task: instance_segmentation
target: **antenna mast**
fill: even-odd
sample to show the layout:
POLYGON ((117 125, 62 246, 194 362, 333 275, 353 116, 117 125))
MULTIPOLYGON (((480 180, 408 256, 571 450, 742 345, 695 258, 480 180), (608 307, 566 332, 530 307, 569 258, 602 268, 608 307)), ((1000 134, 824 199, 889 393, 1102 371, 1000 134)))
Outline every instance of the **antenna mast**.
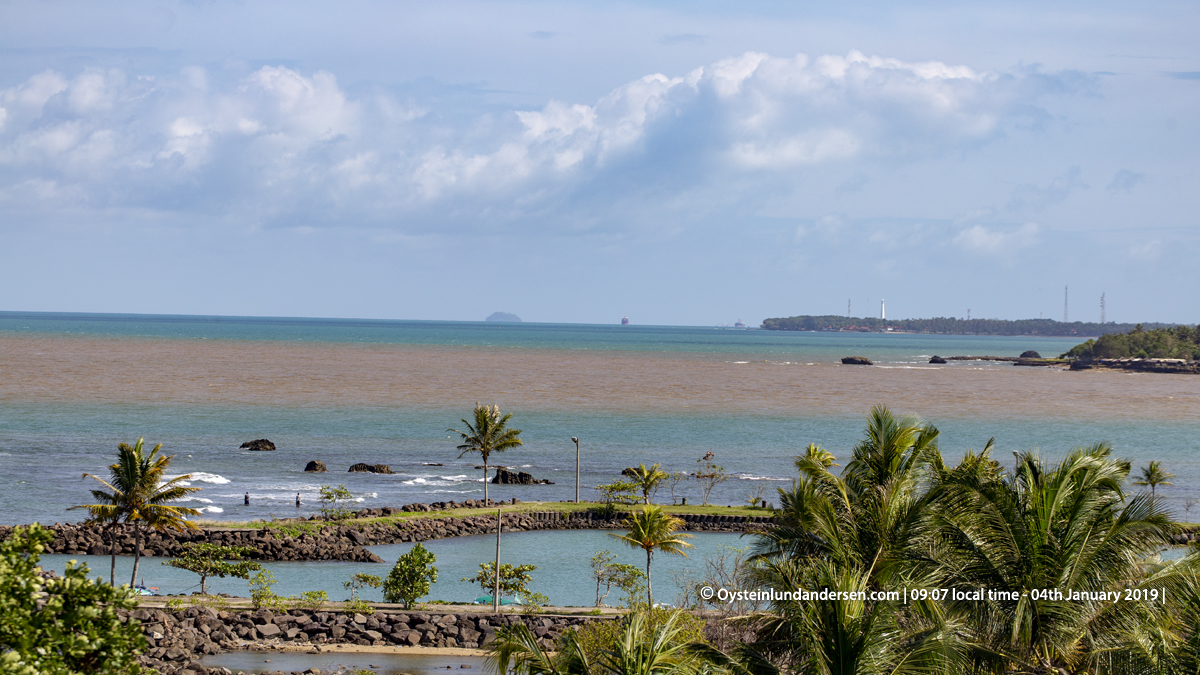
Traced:
POLYGON ((1064 305, 1063 322, 1066 323, 1068 322, 1068 286, 1064 286, 1064 305))
POLYGON ((848 299, 847 308, 847 315, 846 313, 847 318, 850 318, 851 314, 851 301, 852 300, 848 299))
POLYGON ((1106 322, 1105 309, 1105 293, 1102 292, 1100 303, 1100 322, 1102 325, 1106 322))

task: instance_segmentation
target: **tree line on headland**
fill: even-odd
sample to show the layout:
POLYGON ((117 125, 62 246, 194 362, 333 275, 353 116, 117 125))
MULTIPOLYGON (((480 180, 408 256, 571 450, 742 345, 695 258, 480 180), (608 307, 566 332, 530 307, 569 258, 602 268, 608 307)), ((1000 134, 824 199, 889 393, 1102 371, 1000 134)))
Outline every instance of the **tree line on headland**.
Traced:
POLYGON ((1123 358, 1167 358, 1193 360, 1200 359, 1200 326, 1179 326, 1147 329, 1141 324, 1137 324, 1130 332, 1106 334, 1096 339, 1090 339, 1062 355, 1067 358, 1092 359, 1123 358))
POLYGON ((925 319, 906 319, 890 320, 868 317, 850 317, 834 315, 801 315, 792 317, 763 319, 761 327, 766 330, 795 331, 841 331, 884 332, 888 330, 907 332, 964 335, 998 335, 1095 336, 1133 331, 1138 325, 1150 330, 1173 327, 1173 324, 1155 323, 1141 324, 1077 322, 1061 322, 1050 319, 1005 320, 997 319, 965 319, 950 317, 940 317, 925 319))

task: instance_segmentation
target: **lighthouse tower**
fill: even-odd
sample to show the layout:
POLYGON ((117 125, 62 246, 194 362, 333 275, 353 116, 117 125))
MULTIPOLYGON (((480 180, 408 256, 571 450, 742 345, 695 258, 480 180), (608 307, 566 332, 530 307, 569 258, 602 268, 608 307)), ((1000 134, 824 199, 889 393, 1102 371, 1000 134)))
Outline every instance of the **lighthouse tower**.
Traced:
POLYGON ((886 320, 885 307, 885 301, 881 299, 881 317, 880 315, 881 320, 886 320))

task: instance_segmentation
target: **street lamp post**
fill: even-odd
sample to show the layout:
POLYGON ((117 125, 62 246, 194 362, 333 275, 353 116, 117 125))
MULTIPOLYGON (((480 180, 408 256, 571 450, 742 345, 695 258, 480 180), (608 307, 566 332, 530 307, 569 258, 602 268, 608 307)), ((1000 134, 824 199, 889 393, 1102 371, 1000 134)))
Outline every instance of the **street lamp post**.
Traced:
POLYGON ((575 493, 575 503, 580 504, 580 462, 579 437, 572 437, 571 440, 576 444, 576 470, 575 493))

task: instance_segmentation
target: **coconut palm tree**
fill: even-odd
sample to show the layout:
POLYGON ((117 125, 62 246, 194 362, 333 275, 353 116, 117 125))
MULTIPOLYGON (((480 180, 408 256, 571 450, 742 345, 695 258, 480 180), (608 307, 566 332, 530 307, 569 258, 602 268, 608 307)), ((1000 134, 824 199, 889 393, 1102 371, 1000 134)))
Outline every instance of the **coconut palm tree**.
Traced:
POLYGON ((1048 466, 1034 453, 1019 454, 1015 475, 996 476, 978 468, 986 462, 965 463, 937 477, 929 500, 938 535, 929 557, 937 561, 935 586, 971 592, 984 587, 991 594, 984 598, 945 602, 948 611, 966 618, 966 625, 990 669, 1016 674, 1077 673, 1096 671, 1111 673, 1165 672, 1162 661, 1175 643, 1170 605, 1159 602, 1126 602, 1125 588, 1165 589, 1170 597, 1180 598, 1195 581, 1196 561, 1190 558, 1151 567, 1144 561, 1170 542, 1174 526, 1152 496, 1139 495, 1127 500, 1122 488, 1131 466, 1113 457, 1107 443, 1073 450, 1060 465, 1048 466), (1119 593, 1120 603, 1102 593, 1119 593))
POLYGON ((664 512, 661 506, 647 505, 641 511, 628 514, 622 525, 630 530, 626 535, 608 534, 635 548, 642 548, 646 553, 647 562, 646 566, 647 596, 649 606, 653 607, 651 575, 651 566, 652 554, 656 549, 669 554, 687 556, 684 549, 694 547, 686 541, 693 535, 676 532, 683 524, 682 520, 664 512))
MULTIPOLYGON (((85 472, 82 476, 93 478, 110 491, 92 490, 92 494, 98 503, 73 507, 88 510, 91 523, 108 523, 110 532, 119 521, 133 526, 135 538, 134 550, 135 554, 131 586, 135 585, 140 559, 142 525, 158 530, 171 529, 197 529, 194 524, 185 520, 184 515, 201 515, 198 510, 168 504, 201 489, 181 485, 192 477, 185 474, 164 482, 163 476, 174 456, 158 455, 163 444, 157 444, 148 455, 144 450, 144 439, 140 437, 132 447, 124 443, 118 444, 118 461, 110 467, 110 481, 85 472)), ((113 541, 110 583, 114 583, 116 547, 113 541)))
POLYGON ((629 477, 634 484, 643 492, 644 504, 650 504, 651 493, 664 481, 671 475, 660 470, 661 464, 657 463, 648 468, 642 463, 636 468, 628 468, 622 471, 622 475, 629 477))
POLYGON ((779 489, 781 507, 770 528, 754 545, 746 586, 757 588, 828 590, 844 595, 811 599, 788 598, 771 602, 770 610, 753 619, 757 637, 742 648, 741 659, 782 663, 785 671, 826 675, 854 675, 883 672, 946 672, 963 654, 956 623, 941 615, 930 600, 905 603, 859 597, 863 592, 902 592, 904 588, 929 588, 928 574, 916 563, 931 537, 924 488, 942 466, 937 429, 914 417, 897 417, 882 405, 871 410, 863 440, 854 447, 851 458, 840 474, 833 474, 834 456, 814 444, 795 460, 801 474, 790 489, 779 489))
POLYGON ((705 672, 700 667, 702 663, 698 655, 708 651, 686 637, 682 611, 671 612, 664 620, 654 621, 645 610, 629 614, 622 630, 610 644, 602 644, 590 660, 575 631, 565 632, 555 652, 545 652, 533 632, 524 624, 516 624, 509 628, 497 628, 495 641, 490 645, 486 663, 489 672, 523 675, 684 675, 705 672))
POLYGON ((484 502, 488 500, 488 462, 491 453, 504 451, 524 444, 520 438, 521 430, 506 428, 512 414, 501 415, 498 405, 486 406, 477 405, 474 409, 474 423, 465 419, 461 420, 468 430, 447 429, 451 433, 458 433, 461 437, 462 443, 456 447, 460 452, 459 458, 473 452, 480 452, 483 461, 484 481, 484 502))
POLYGON ((1159 461, 1151 461, 1148 465, 1141 470, 1141 479, 1134 482, 1135 485, 1150 486, 1152 491, 1152 496, 1156 496, 1156 487, 1159 485, 1174 485, 1168 480, 1176 476, 1174 474, 1168 473, 1163 469, 1159 461))

